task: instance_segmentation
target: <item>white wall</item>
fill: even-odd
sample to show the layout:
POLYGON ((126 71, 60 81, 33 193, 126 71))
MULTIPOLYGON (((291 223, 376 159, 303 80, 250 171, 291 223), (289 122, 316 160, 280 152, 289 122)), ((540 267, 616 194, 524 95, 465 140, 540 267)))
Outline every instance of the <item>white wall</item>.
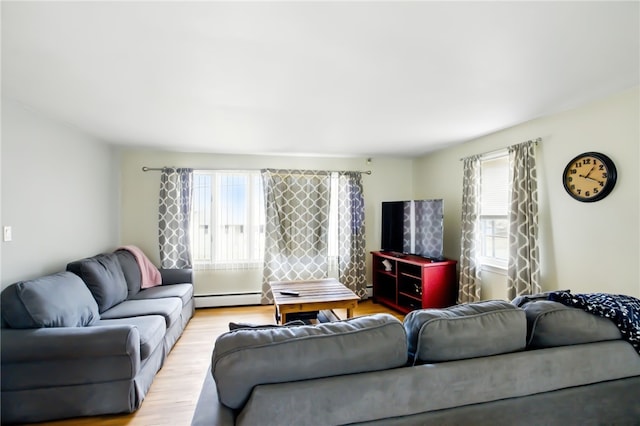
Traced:
POLYGON ((119 213, 117 156, 115 148, 96 140, 71 127, 41 116, 10 101, 2 99, 2 166, 1 171, 2 225, 11 225, 13 230, 13 242, 2 242, 1 281, 3 288, 13 282, 64 270, 69 261, 114 249, 118 242, 118 217, 119 213))
MULTIPOLYGON (((579 108, 534 120, 415 160, 414 171, 415 198, 445 198, 445 256, 458 259, 460 255, 460 223, 462 192, 462 165, 460 158, 489 151, 539 137, 543 140, 538 146, 538 165, 540 213, 541 279, 543 290, 570 289, 575 292, 608 292, 640 296, 640 200, 639 195, 640 89, 636 88, 579 108), (615 162, 618 172, 618 181, 612 193, 603 200, 593 203, 581 203, 570 197, 563 188, 561 176, 565 166, 575 155, 588 151, 604 152, 615 162)), ((482 299, 506 298, 506 280, 505 276, 483 273, 482 299)))
MULTIPOLYGON (((307 157, 220 155, 149 150, 123 149, 121 162, 122 182, 121 243, 140 246, 154 263, 159 264, 157 225, 160 172, 155 171, 141 172, 142 166, 155 167, 167 166, 220 169, 249 169, 272 168, 339 170, 372 170, 372 175, 362 175, 365 197, 365 225, 367 252, 379 249, 380 235, 381 201, 410 199, 413 193, 412 180, 412 160, 399 158, 373 158, 370 164, 363 158, 315 158, 307 157)), ((199 296, 259 292, 261 288, 261 271, 242 272, 234 271, 209 271, 195 273, 195 293, 199 296)), ((371 272, 368 266, 367 279, 371 283, 371 272)))
MULTIPOLYGON (((371 165, 362 158, 321 158, 274 156, 236 156, 126 149, 121 152, 74 129, 4 100, 2 104, 1 224, 13 226, 14 241, 2 243, 0 279, 3 287, 12 282, 62 270, 68 261, 111 250, 120 244, 138 244, 155 262, 159 260, 157 244, 157 199, 159 187, 159 172, 141 172, 141 167, 178 166, 200 168, 288 168, 372 170, 372 175, 364 177, 367 251, 379 249, 380 201, 416 198, 443 198, 445 202, 445 257, 459 259, 462 168, 460 157, 486 152, 537 137, 543 137, 539 149, 540 216, 543 290, 568 288, 582 292, 603 291, 640 296, 640 202, 638 169, 640 137, 640 90, 636 88, 580 108, 536 120, 413 160, 398 158, 373 158, 371 165), (604 152, 616 162, 619 176, 616 188, 606 199, 595 203, 578 203, 564 192, 560 178, 565 164, 578 153, 591 150, 604 152)), ((196 293, 203 294, 259 291, 259 278, 228 275, 196 277, 196 293)), ((504 276, 484 274, 483 298, 504 298, 504 276)), ((366 279, 371 280, 370 267, 366 279)))

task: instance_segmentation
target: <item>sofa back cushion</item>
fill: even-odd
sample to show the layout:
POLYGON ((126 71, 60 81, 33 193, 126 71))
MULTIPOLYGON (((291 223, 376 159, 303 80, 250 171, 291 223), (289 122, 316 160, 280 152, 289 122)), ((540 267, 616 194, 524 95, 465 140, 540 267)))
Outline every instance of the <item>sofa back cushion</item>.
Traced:
POLYGON ((532 348, 543 348, 621 339, 621 333, 613 321, 561 303, 549 300, 535 300, 522 305, 527 318, 528 338, 528 345, 532 348))
POLYGON ((127 299, 128 290, 125 278, 116 254, 111 253, 109 254, 102 254, 72 262, 67 265, 67 270, 76 274, 83 280, 97 302, 100 314, 101 313, 121 302, 127 299))
POLYGON ((410 312, 404 319, 404 325, 408 338, 408 350, 415 363, 448 361, 486 356, 522 350, 526 348, 526 321, 524 311, 505 301, 495 300, 459 305, 442 309, 423 309, 410 312))
POLYGON ((3 290, 1 296, 2 317, 9 327, 19 329, 51 327, 79 327, 91 325, 99 320, 98 306, 84 282, 76 275, 70 272, 61 272, 55 274, 12 284, 3 290))
POLYGON ((312 325, 248 329, 242 328, 222 334, 217 338, 212 357, 212 374, 215 380, 220 401, 225 406, 236 409, 244 405, 254 387, 260 384, 277 383, 387 369, 406 365, 407 358, 406 336, 400 321, 388 314, 377 314, 341 321, 312 325))
POLYGON ((128 292, 127 299, 131 298, 140 292, 142 279, 140 268, 133 254, 127 250, 116 250, 115 252, 123 272, 127 286, 128 292))

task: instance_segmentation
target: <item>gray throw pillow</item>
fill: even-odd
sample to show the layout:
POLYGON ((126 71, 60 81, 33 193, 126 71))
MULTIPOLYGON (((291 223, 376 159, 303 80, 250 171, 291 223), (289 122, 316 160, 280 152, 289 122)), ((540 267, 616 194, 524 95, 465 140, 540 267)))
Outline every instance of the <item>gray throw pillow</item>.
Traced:
POLYGON ((523 305, 527 320, 528 336, 527 344, 533 348, 541 348, 570 345, 610 340, 616 340, 621 339, 620 331, 614 322, 607 318, 600 317, 584 311, 578 308, 567 306, 559 302, 548 300, 535 300, 523 305))
POLYGON ((1 295, 1 306, 3 320, 12 328, 20 329, 54 327, 79 327, 91 325, 99 320, 98 306, 84 282, 77 276, 69 271, 55 274, 13 284, 4 289, 1 295))
POLYGON ((526 346, 526 321, 524 311, 505 301, 495 300, 459 305, 442 309, 425 309, 412 311, 404 318, 404 327, 407 333, 409 354, 413 356, 414 362, 440 362, 486 356, 523 350, 526 346))
POLYGON ((139 265, 133 254, 127 250, 117 250, 114 252, 117 257, 124 275, 128 290, 128 294, 127 298, 130 299, 140 292, 141 288, 142 276, 139 265))
POLYGON ((282 327, 247 329, 242 328, 222 334, 217 338, 212 356, 212 375, 215 380, 220 402, 226 406, 235 409, 242 407, 249 397, 253 388, 259 384, 278 383, 388 369, 405 365, 407 360, 406 335, 399 320, 388 314, 378 314, 341 321, 293 327, 282 327))
POLYGON ((127 299, 128 289, 124 275, 116 254, 110 254, 102 254, 72 262, 67 265, 67 270, 72 272, 79 276, 90 290, 98 305, 100 314, 127 299))

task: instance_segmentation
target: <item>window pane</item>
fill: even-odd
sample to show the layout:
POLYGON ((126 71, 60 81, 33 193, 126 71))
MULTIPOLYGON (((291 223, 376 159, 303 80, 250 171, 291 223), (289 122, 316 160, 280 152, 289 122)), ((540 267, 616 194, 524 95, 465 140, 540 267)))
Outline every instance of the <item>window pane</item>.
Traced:
POLYGON ((488 258, 493 258, 501 260, 508 260, 508 220, 505 218, 481 218, 481 255, 488 258))
POLYGON ((212 228, 211 217, 211 201, 212 199, 211 186, 212 177, 207 175, 201 175, 194 173, 193 179, 192 210, 192 230, 191 234, 192 244, 192 256, 195 261, 202 261, 210 259, 211 255, 211 232, 212 228))
POLYGON ((509 194, 509 161, 508 152, 481 161, 480 208, 480 255, 481 263, 486 263, 496 266, 505 264, 508 259, 508 237, 509 231, 508 226, 509 194))
POLYGON ((247 209, 248 203, 247 194, 248 176, 231 173, 219 173, 217 181, 217 188, 218 192, 217 203, 215 203, 218 220, 214 236, 215 246, 214 260, 219 261, 228 261, 248 259, 248 239, 245 233, 245 226, 247 226, 247 209))
POLYGON ((494 257, 498 259, 508 260, 508 219, 501 219, 499 220, 494 220, 494 257))
POLYGON ((194 262, 201 267, 230 268, 252 266, 262 262, 262 253, 264 241, 264 213, 260 174, 256 171, 194 171, 194 186, 192 228, 192 247, 194 262))

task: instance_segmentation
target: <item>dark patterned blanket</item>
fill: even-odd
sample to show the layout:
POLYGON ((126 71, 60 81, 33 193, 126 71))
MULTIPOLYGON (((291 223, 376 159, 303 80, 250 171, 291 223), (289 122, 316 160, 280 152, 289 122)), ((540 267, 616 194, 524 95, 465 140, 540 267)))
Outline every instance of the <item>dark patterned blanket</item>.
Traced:
POLYGON ((631 296, 602 293, 580 294, 572 294, 567 291, 549 292, 548 300, 559 302, 565 305, 582 309, 590 313, 603 317, 608 318, 614 322, 620 331, 624 340, 628 341, 640 355, 640 300, 631 296))

